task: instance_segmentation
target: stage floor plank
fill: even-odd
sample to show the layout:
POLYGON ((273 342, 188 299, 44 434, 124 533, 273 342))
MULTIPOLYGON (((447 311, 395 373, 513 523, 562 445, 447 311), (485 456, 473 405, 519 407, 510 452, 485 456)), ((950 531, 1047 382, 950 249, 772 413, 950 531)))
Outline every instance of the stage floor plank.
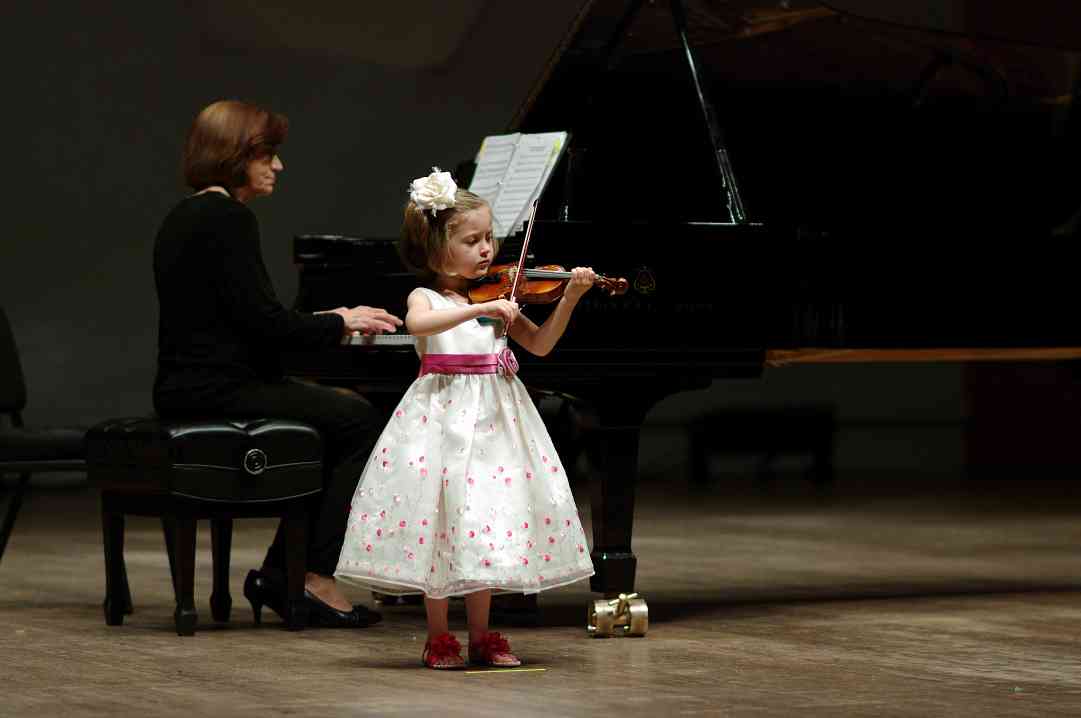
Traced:
MULTIPOLYGON (((228 626, 209 622, 209 527, 201 523, 196 594, 201 625, 195 638, 179 638, 173 630, 171 589, 160 527, 151 519, 129 518, 126 556, 136 611, 121 627, 106 627, 101 606, 104 581, 97 493, 87 488, 36 490, 29 496, 0 570, 0 659, 4 717, 150 715, 181 718, 212 714, 247 716, 459 715, 492 716, 660 715, 835 716, 1064 716, 1081 714, 1081 580, 1077 550, 1081 539, 1081 501, 1068 481, 1042 485, 955 485, 940 491, 929 485, 877 494, 855 491, 817 497, 796 484, 775 493, 643 486, 635 528, 640 592, 649 600, 651 625, 647 638, 589 639, 585 630, 587 602, 595 597, 584 583, 542 594, 539 628, 501 627, 528 666, 546 671, 468 675, 424 670, 419 661, 425 630, 420 606, 384 607, 385 622, 368 630, 284 632, 276 620, 256 628, 241 591, 244 574, 259 561, 274 524, 263 520, 236 522, 232 563, 233 616, 228 626)), ((451 615, 464 639, 464 615, 457 601, 451 615)), ((370 594, 351 590, 352 598, 371 605, 370 594)))

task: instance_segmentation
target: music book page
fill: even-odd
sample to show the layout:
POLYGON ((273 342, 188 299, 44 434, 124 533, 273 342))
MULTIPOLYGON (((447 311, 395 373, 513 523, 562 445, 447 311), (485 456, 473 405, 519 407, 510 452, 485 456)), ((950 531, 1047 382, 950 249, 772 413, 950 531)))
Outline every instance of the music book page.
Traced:
POLYGON ((498 193, 500 185, 506 173, 516 146, 521 135, 517 133, 508 135, 485 137, 476 157, 476 167, 469 190, 484 198, 494 206, 494 198, 498 193))
POLYGON ((496 237, 504 238, 521 230, 533 199, 543 190, 566 144, 567 132, 527 134, 518 133, 485 137, 476 159, 477 168, 469 189, 490 202, 493 214, 493 231, 496 237))

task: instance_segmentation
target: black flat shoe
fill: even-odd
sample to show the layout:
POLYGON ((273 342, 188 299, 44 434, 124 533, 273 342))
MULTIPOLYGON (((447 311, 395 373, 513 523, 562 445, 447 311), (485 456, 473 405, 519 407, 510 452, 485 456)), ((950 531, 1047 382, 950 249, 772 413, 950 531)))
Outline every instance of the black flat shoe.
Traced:
POLYGON ((309 609, 308 625, 315 627, 340 628, 361 628, 370 626, 380 622, 382 618, 381 614, 370 610, 363 606, 355 605, 351 611, 340 611, 325 603, 309 591, 305 590, 304 597, 309 609))
POLYGON ((243 594, 251 604, 255 623, 261 625, 261 610, 264 604, 272 609, 282 620, 286 620, 283 605, 283 592, 281 586, 267 575, 257 570, 250 570, 244 582, 243 594))

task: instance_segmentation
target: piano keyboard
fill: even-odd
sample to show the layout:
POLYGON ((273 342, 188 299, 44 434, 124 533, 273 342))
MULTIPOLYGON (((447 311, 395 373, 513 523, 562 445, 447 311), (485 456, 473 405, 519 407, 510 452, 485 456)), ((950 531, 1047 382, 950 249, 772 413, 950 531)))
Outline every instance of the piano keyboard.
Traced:
POLYGON ((343 345, 356 346, 415 346, 415 336, 408 334, 385 334, 363 335, 356 332, 342 340, 343 345))

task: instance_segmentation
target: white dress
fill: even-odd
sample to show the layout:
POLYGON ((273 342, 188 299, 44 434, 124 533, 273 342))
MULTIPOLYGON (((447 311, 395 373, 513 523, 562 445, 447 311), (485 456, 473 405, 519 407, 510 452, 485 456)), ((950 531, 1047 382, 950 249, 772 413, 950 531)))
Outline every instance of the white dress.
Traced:
MULTIPOLYGON (((520 379, 500 374, 432 374, 417 378, 404 395, 375 446, 352 501, 345 539, 335 577, 391 595, 423 593, 433 598, 458 596, 485 589, 532 593, 584 579, 595 573, 566 474, 542 421, 520 379)), ((417 339, 417 354, 496 354, 506 346, 506 339, 496 337, 493 325, 471 320, 441 333, 417 339)), ((458 306, 433 290, 422 289, 435 311, 458 306)))

